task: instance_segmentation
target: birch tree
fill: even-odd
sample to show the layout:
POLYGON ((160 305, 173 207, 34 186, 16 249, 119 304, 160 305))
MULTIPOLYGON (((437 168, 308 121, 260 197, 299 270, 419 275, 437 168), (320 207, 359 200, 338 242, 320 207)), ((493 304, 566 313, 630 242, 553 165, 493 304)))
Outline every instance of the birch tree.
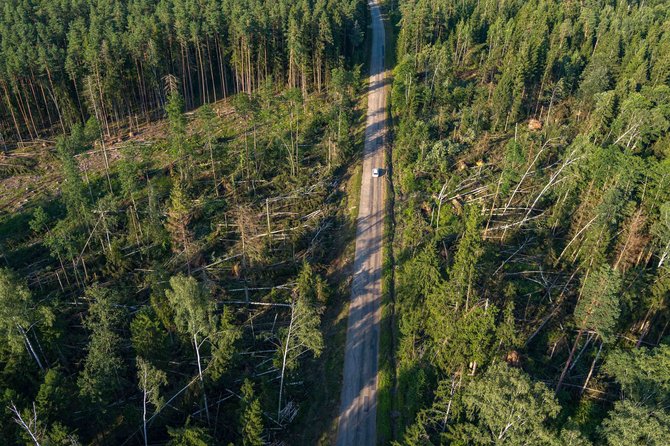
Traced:
POLYGON ((153 405, 155 410, 160 410, 163 405, 163 400, 160 394, 160 387, 167 384, 167 378, 165 372, 157 369, 138 355, 136 359, 137 365, 138 386, 142 393, 142 402, 143 436, 145 446, 148 446, 147 420, 148 404, 153 405))
POLYGON ((210 418, 205 378, 205 368, 210 369, 210 373, 214 379, 220 377, 234 355, 234 344, 240 335, 239 331, 233 324, 232 316, 226 309, 220 316, 215 313, 216 306, 208 289, 199 284, 195 278, 178 275, 170 278, 170 288, 165 291, 168 301, 174 310, 174 324, 178 331, 189 338, 195 352, 198 375, 204 402, 204 408, 208 423, 210 418), (210 355, 208 362, 204 356, 206 346, 210 355))
POLYGON ((620 395, 622 399, 629 399, 651 405, 662 407, 670 403, 670 345, 662 344, 654 348, 638 348, 630 350, 617 349, 610 353, 603 367, 604 372, 615 378, 620 387, 620 395))
POLYGON ((544 383, 533 382, 523 371, 498 363, 487 370, 480 379, 475 380, 465 388, 462 399, 467 422, 455 426, 454 431, 450 436, 453 442, 465 441, 469 444, 485 445, 496 444, 512 445, 541 444, 549 442, 550 434, 548 423, 558 414, 560 407, 547 387, 544 383))
POLYGON ((320 316, 323 309, 316 299, 318 297, 315 291, 308 284, 316 280, 310 266, 305 264, 295 289, 292 294, 290 312, 290 317, 288 327, 281 329, 279 335, 280 344, 275 357, 275 365, 280 369, 280 379, 277 414, 277 419, 281 421, 282 413, 284 380, 287 372, 295 370, 298 365, 298 359, 304 354, 311 351, 318 358, 323 348, 323 338, 320 329, 320 316))
POLYGON ((658 446, 666 445, 670 436, 670 414, 662 408, 652 408, 643 404, 630 401, 621 401, 616 403, 614 408, 603 422, 600 432, 607 446, 622 446, 635 445, 658 446))
POLYGON ((10 270, 3 267, 0 271, 0 333, 13 353, 17 353, 25 349, 41 370, 45 370, 45 364, 38 353, 39 349, 35 345, 37 333, 35 328, 41 326, 48 327, 53 323, 54 317, 52 312, 47 306, 41 305, 33 301, 32 294, 26 285, 10 270))
POLYGON ((165 291, 168 301, 174 309, 174 323, 179 332, 190 337, 195 353, 199 379, 203 396, 206 416, 209 423, 210 416, 203 370, 203 359, 201 354, 203 345, 214 331, 216 324, 215 308, 214 303, 210 298, 209 292, 198 283, 195 278, 180 275, 170 278, 170 288, 165 291))

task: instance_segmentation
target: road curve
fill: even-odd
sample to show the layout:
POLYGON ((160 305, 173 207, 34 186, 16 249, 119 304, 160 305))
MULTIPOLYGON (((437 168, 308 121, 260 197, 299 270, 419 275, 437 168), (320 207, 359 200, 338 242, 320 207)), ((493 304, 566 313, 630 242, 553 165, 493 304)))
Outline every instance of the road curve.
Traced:
POLYGON ((376 411, 378 368, 378 350, 381 313, 380 307, 381 295, 382 241, 385 170, 380 178, 372 178, 372 168, 384 166, 384 145, 386 129, 386 75, 384 66, 385 36, 378 0, 369 0, 372 33, 368 103, 359 209, 357 224, 353 280, 352 284, 344 362, 344 371, 336 446, 374 446, 376 442, 376 411))

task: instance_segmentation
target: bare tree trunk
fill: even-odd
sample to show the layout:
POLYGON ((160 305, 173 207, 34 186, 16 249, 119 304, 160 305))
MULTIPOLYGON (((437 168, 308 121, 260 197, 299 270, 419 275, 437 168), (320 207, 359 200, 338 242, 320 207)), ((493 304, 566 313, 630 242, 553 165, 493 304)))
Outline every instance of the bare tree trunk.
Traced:
POLYGON ((147 421, 146 417, 147 413, 147 370, 145 366, 143 371, 144 375, 143 380, 144 380, 143 387, 143 430, 144 442, 145 446, 148 446, 147 425, 147 421))
POLYGON ((636 343, 636 347, 640 347, 643 341, 643 339, 647 334, 649 330, 650 324, 650 320, 652 313, 655 309, 653 304, 648 310, 645 316, 641 325, 641 332, 639 337, 636 343))
POLYGON ((280 385, 278 403, 278 411, 277 418, 279 421, 282 407, 282 402, 283 386, 285 374, 286 361, 291 337, 294 320, 295 304, 293 304, 291 308, 291 317, 286 339, 284 346, 282 365, 280 381, 280 385))
POLYGON ((39 367, 41 371, 45 371, 43 365, 33 347, 31 342, 30 341, 26 331, 21 326, 17 324, 17 327, 21 333, 23 337, 26 344, 26 347, 29 353, 34 359, 39 367))
POLYGON ((595 366, 596 363, 599 358, 603 346, 603 342, 601 341, 597 354, 592 363, 588 374, 580 392, 580 394, 584 394, 583 393, 587 387, 589 381, 592 376, 595 366))
POLYGON ((208 425, 210 422, 210 416, 209 412, 207 396, 206 394, 204 380, 202 372, 200 352, 199 350, 200 348, 197 338, 197 334, 194 334, 194 345, 196 353, 197 361, 199 376, 203 393, 205 407, 205 411, 207 419, 208 425))
POLYGON ((213 153, 213 148, 211 140, 211 138, 208 138, 208 142, 207 144, 209 149, 211 166, 213 178, 213 183, 215 191, 217 197, 219 197, 218 180, 217 182, 215 163, 213 153))
MULTIPOLYGON (((10 407, 11 412, 15 415, 14 421, 27 432, 36 446, 41 446, 39 441, 37 437, 36 426, 32 426, 27 423, 24 420, 16 406, 12 400, 10 407)), ((36 424, 37 418, 35 407, 33 402, 34 424, 36 424)))
POLYGON ((11 114, 15 129, 17 133, 18 141, 22 143, 23 141, 18 123, 11 101, 8 90, 5 84, 3 82, 3 89, 5 94, 5 98, 7 105, 7 107, 11 114))
POLYGON ((568 358, 558 381, 556 389, 556 393, 559 392, 563 382, 571 363, 577 348, 580 339, 583 333, 583 329, 580 329, 576 338, 573 345, 568 358))
POLYGON ((266 216, 268 232, 268 239, 270 246, 272 242, 272 240, 271 223, 269 209, 269 200, 270 199, 266 198, 266 216))

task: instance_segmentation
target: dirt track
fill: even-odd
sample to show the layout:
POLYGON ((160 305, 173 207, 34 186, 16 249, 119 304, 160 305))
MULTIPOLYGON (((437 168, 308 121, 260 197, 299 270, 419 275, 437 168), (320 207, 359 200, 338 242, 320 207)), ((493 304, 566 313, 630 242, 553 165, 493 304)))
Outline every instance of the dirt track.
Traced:
POLYGON ((381 13, 376 0, 370 0, 372 35, 367 117, 360 202, 357 224, 354 272, 348 322, 340 412, 338 424, 337 446, 376 445, 376 403, 380 317, 382 255, 381 253, 383 222, 385 170, 380 178, 372 178, 373 167, 383 167, 386 126, 386 75, 384 67, 385 37, 381 13))

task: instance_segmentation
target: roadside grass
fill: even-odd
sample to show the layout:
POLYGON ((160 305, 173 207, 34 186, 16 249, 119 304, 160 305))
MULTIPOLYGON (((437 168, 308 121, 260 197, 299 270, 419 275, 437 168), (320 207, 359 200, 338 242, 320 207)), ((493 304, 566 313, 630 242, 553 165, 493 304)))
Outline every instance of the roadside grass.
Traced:
MULTIPOLYGON (((380 339, 377 402, 377 443, 381 445, 389 444, 394 437, 394 425, 393 421, 394 405, 395 381, 394 346, 394 332, 395 328, 394 315, 394 271, 393 248, 392 250, 394 225, 393 212, 393 189, 390 179, 386 183, 386 190, 383 245, 382 252, 382 294, 380 339)), ((387 159, 391 149, 387 149, 387 159)))
POLYGON ((353 169, 352 175, 349 179, 347 186, 347 191, 348 198, 346 204, 349 215, 355 224, 359 211, 360 193, 362 181, 362 163, 356 163, 353 169))
MULTIPOLYGON (((387 94, 387 110, 388 130, 385 143, 385 164, 387 172, 385 184, 384 223, 384 231, 382 251, 382 290, 381 319, 377 403, 377 445, 388 445, 395 437, 394 415, 395 411, 395 393, 396 383, 394 355, 395 328, 394 311, 394 268, 393 245, 395 224, 394 213, 394 199, 392 157, 393 125, 391 111, 390 95, 387 94)), ((392 17, 388 9, 389 0, 382 3, 382 17, 385 29, 385 65, 387 69, 392 70, 395 63, 395 28, 392 17)), ((386 78, 391 81, 391 70, 386 78)))

